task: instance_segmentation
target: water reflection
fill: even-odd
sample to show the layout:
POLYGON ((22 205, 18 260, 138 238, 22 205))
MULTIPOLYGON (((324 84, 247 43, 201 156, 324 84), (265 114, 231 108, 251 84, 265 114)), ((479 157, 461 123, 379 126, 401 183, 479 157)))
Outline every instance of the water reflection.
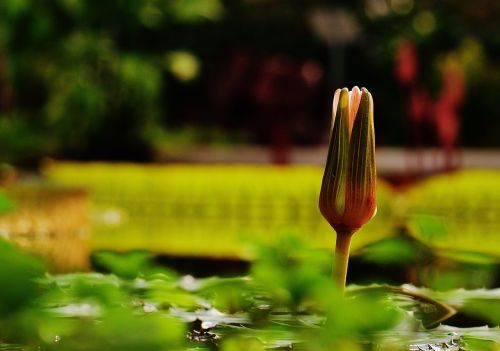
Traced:
POLYGON ((14 344, 8 344, 0 343, 0 351, 26 351, 26 348, 20 345, 14 344))

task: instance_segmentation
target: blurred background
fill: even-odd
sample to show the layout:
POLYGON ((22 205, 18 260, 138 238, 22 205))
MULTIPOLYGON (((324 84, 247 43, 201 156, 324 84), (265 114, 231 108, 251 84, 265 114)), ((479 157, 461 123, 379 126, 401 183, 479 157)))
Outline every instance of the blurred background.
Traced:
POLYGON ((497 147, 500 122, 495 113, 495 98, 500 85, 499 28, 500 5, 495 0, 460 1, 366 0, 362 1, 192 0, 85 1, 55 0, 32 4, 24 0, 4 0, 0 8, 0 78, 1 148, 3 161, 32 163, 46 156, 71 159, 148 161, 161 159, 179 148, 194 145, 255 145, 285 149, 274 160, 280 162, 290 161, 286 148, 294 146, 316 146, 326 142, 332 91, 338 87, 358 85, 369 88, 376 101, 377 139, 380 146, 456 146, 490 148, 497 147))
POLYGON ((252 255, 245 242, 270 241, 284 233, 299 235, 318 247, 333 248, 334 235, 316 210, 330 126, 332 92, 338 87, 366 86, 374 96, 379 177, 379 214, 354 240, 353 281, 413 282, 441 287, 498 285, 500 214, 500 117, 497 109, 500 87, 500 3, 496 0, 452 0, 434 1, 390 0, 324 1, 242 0, 85 0, 53 0, 49 1, 3 0, 0 4, 0 169, 2 187, 0 235, 35 253, 47 257, 55 271, 90 269, 92 252, 146 250, 159 254, 161 260, 197 274, 244 272, 252 255), (366 266, 377 264, 384 268, 379 276, 368 276, 366 266))

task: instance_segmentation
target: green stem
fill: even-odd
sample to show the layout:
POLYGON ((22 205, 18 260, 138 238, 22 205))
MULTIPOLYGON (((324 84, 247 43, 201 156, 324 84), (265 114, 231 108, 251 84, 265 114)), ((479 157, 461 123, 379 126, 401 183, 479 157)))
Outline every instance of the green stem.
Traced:
POLYGON ((345 288, 347 272, 350 247, 352 236, 355 232, 347 231, 338 231, 336 239, 335 258, 335 262, 333 274, 334 276, 334 280, 336 280, 340 287, 343 292, 345 288))

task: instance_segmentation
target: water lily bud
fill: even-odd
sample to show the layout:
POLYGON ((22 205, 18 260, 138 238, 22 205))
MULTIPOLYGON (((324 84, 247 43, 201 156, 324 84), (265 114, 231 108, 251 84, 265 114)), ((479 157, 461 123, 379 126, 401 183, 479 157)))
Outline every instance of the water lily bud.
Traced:
POLYGON ((328 154, 319 201, 319 207, 323 216, 338 233, 352 233, 356 231, 374 216, 376 212, 376 180, 375 143, 373 113, 373 102, 371 94, 364 88, 354 87, 350 92, 346 88, 336 91, 333 99, 332 124, 328 154))

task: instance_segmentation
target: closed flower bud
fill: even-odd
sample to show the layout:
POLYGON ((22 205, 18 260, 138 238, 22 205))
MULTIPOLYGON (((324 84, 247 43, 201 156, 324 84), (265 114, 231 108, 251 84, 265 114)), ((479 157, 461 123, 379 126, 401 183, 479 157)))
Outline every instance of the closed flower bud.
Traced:
POLYGON ((372 218, 376 212, 376 179, 375 144, 373 114, 373 102, 371 94, 364 88, 354 87, 350 92, 346 88, 336 91, 333 99, 332 124, 328 154, 319 201, 319 208, 324 217, 339 234, 347 233, 352 234, 372 218))

